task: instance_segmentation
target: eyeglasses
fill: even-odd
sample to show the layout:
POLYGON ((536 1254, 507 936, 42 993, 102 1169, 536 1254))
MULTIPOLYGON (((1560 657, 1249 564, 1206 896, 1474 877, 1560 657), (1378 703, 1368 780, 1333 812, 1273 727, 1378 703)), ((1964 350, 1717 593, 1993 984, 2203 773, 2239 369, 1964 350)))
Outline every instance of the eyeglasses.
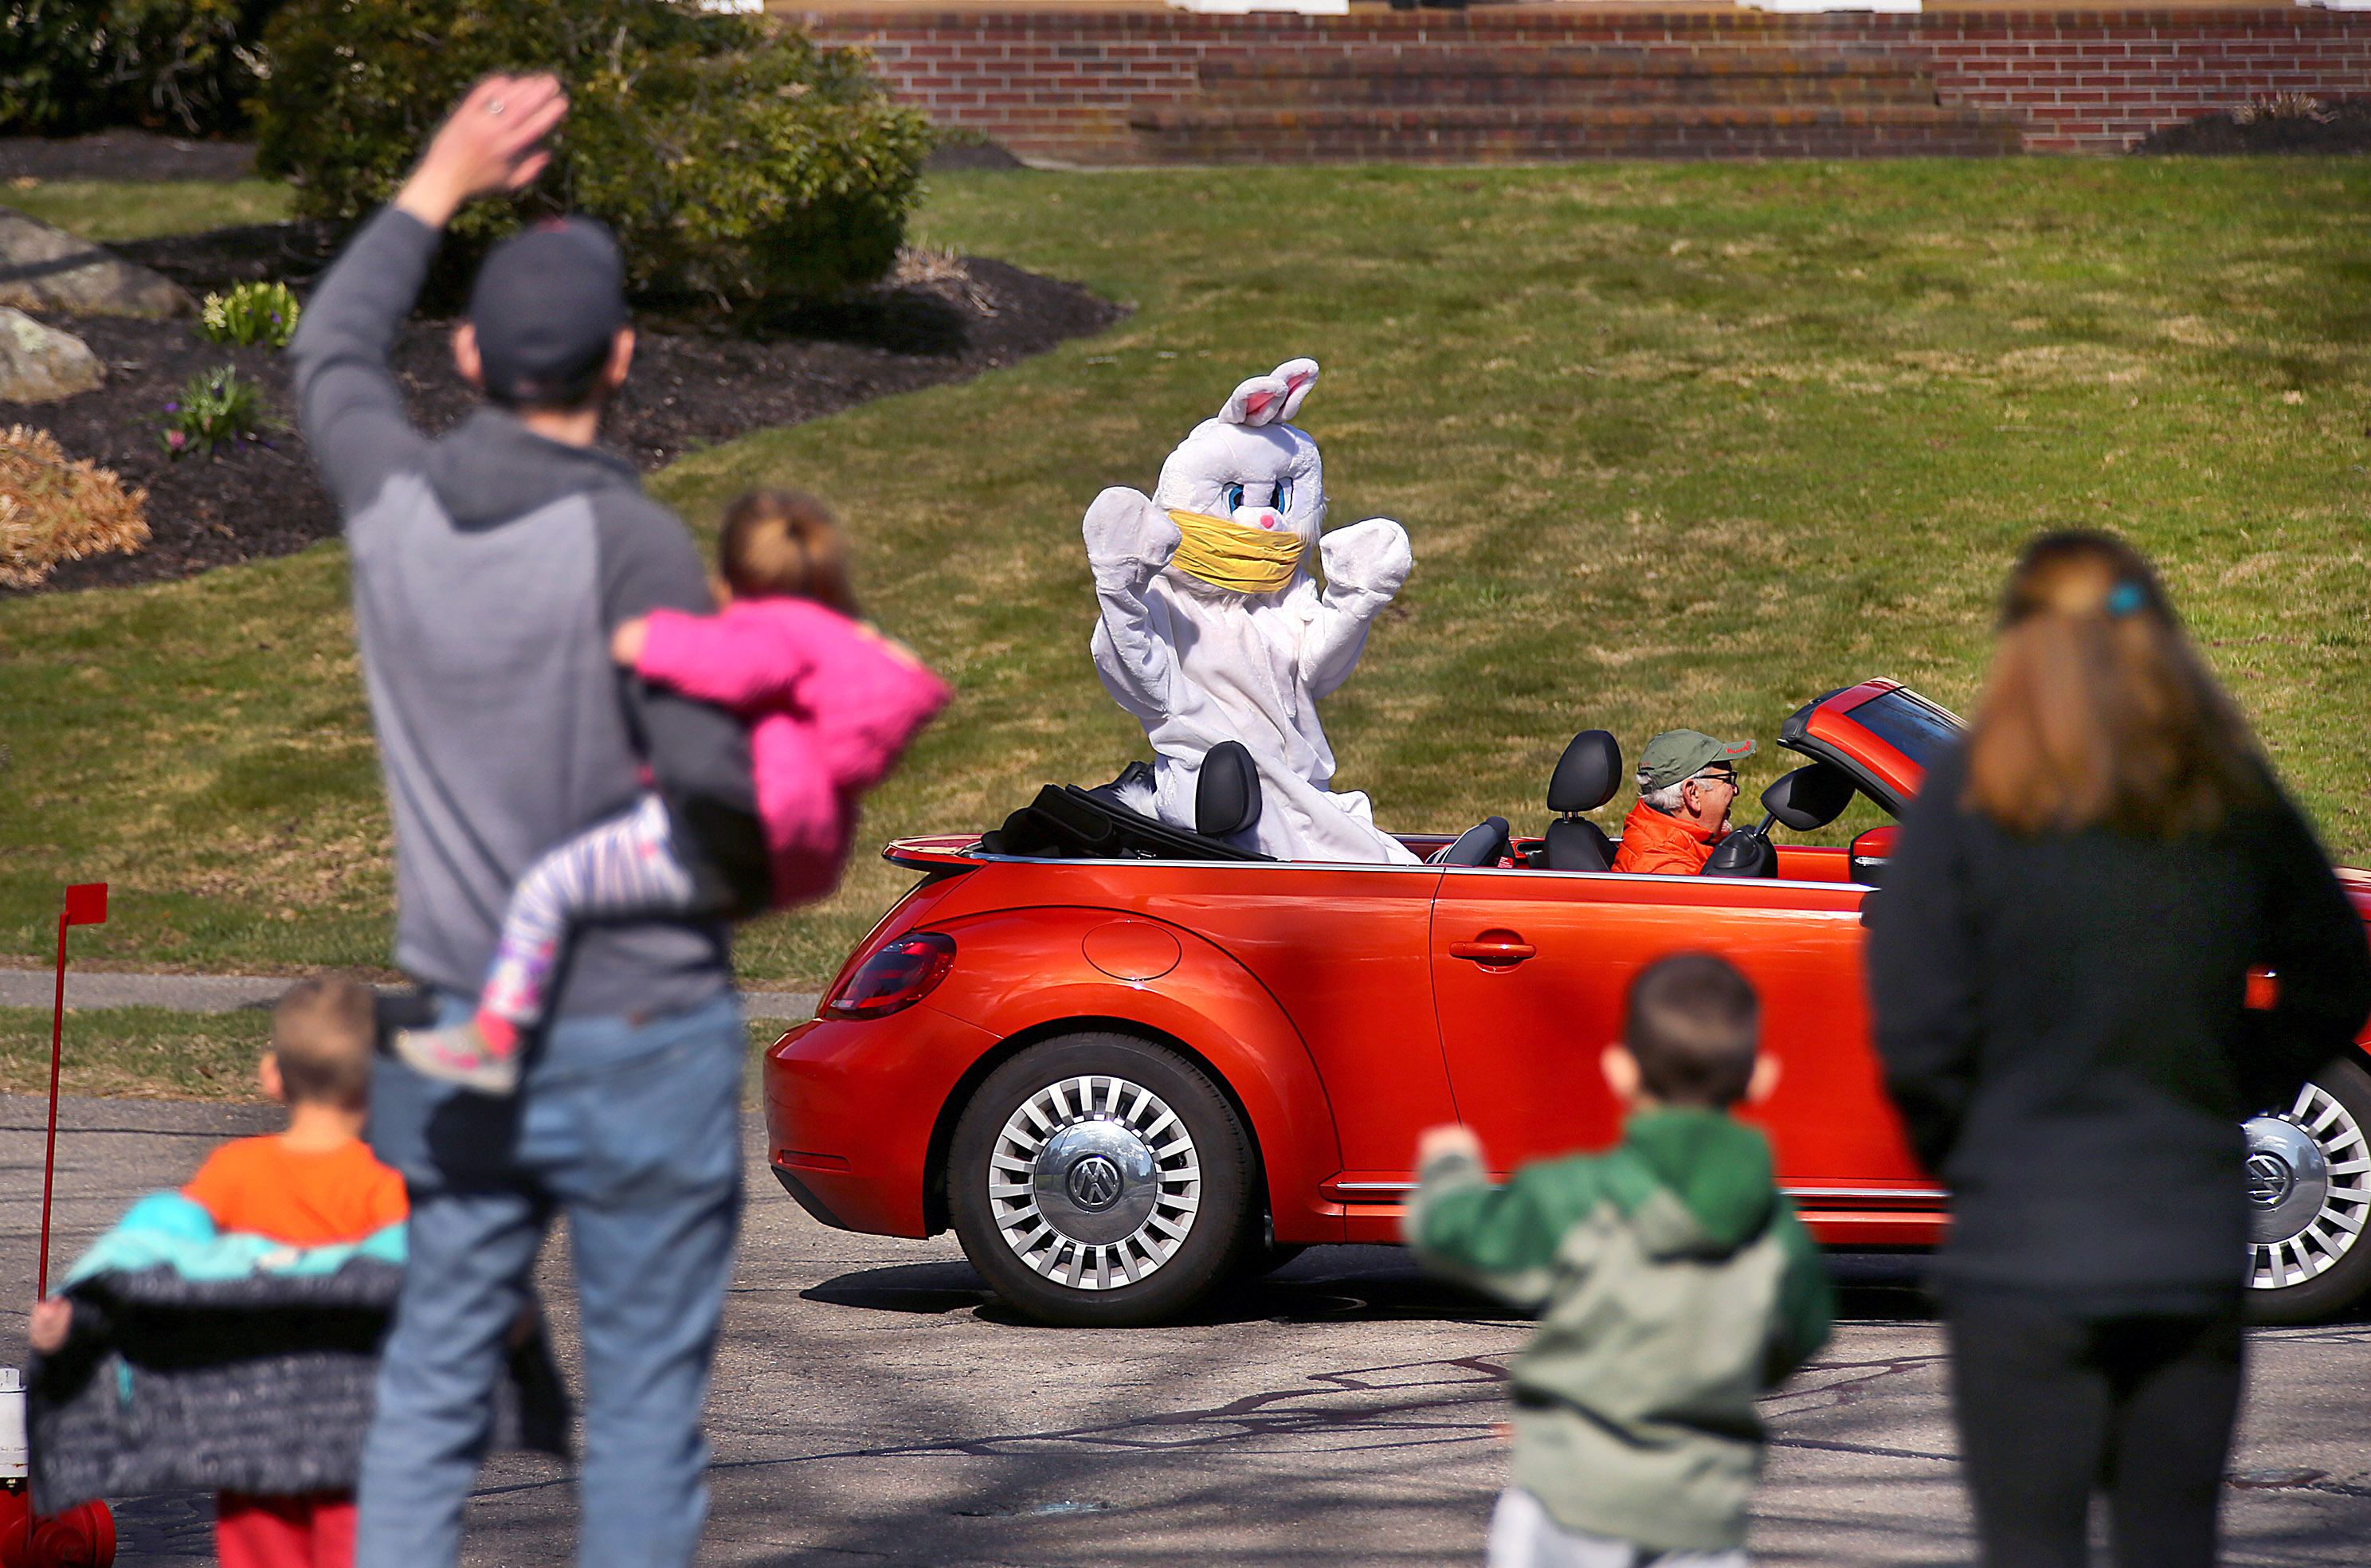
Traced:
POLYGON ((1691 782, 1715 782, 1726 784, 1733 790, 1738 788, 1737 776, 1733 771, 1718 771, 1706 772, 1692 776, 1691 782))

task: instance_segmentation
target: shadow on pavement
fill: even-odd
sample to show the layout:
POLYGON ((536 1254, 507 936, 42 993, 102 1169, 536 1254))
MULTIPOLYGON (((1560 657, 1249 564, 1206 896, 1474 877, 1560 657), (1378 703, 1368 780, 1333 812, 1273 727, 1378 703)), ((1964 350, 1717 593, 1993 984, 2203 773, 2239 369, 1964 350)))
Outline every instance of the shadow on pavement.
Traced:
MULTIPOLYGON (((1266 1321, 1287 1323, 1404 1321, 1517 1322, 1522 1318, 1481 1295, 1428 1275, 1401 1249, 1370 1246, 1318 1246, 1271 1274, 1235 1283, 1177 1325, 1190 1327, 1266 1321)), ((1045 1329, 1005 1305, 970 1266, 952 1261, 879 1267, 846 1272, 800 1293, 807 1302, 873 1311, 922 1315, 968 1311, 983 1321, 1020 1329, 1045 1329)), ((1913 1323, 1933 1321, 1937 1309, 1925 1286, 1925 1259, 1917 1254, 1829 1254, 1839 1321, 1913 1323)))

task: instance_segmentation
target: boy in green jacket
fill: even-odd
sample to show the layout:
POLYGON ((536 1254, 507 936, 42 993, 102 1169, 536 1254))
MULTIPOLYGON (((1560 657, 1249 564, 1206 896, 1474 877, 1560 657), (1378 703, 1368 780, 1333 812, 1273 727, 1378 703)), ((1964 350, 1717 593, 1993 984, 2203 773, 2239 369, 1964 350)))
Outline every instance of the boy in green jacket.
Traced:
POLYGON ((1431 1128, 1418 1144, 1421 1185, 1406 1214, 1405 1237, 1430 1267, 1539 1314, 1542 1325, 1512 1373, 1515 1437, 1513 1485, 1501 1494, 1491 1526, 1487 1568, 1742 1568, 1746 1506, 1760 1464, 1764 1433, 1753 1402, 1823 1345, 1832 1325, 1832 1295, 1815 1247, 1774 1184, 1765 1137, 1727 1114, 1739 1099, 1760 1100, 1776 1085, 1778 1062, 1757 1055, 1758 998, 1735 968, 1710 954, 1678 954, 1643 969, 1630 987, 1624 1041, 1604 1051, 1602 1069, 1629 1113, 1622 1144, 1606 1153, 1531 1163, 1502 1187, 1488 1182, 1478 1139, 1462 1124, 1431 1128))

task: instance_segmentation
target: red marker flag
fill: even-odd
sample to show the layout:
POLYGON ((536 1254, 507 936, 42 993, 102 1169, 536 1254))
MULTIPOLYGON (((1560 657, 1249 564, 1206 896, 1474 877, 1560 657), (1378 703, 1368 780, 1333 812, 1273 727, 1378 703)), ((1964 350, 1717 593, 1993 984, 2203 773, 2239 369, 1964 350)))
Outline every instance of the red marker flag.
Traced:
POLYGON ((108 883, 72 885, 65 889, 65 903, 63 920, 64 924, 75 925, 103 923, 107 921, 108 883))
POLYGON ((103 923, 107 918, 107 883, 68 886, 59 923, 52 1054, 36 1298, 46 1296, 46 1275, 53 1177, 58 1090, 60 1078, 67 929, 74 925, 103 923))

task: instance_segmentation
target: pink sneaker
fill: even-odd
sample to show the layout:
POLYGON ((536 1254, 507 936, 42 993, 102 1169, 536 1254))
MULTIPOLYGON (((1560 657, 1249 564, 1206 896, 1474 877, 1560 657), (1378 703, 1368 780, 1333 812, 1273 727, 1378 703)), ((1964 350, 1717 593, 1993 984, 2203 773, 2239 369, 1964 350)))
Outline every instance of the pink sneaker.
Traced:
POLYGON ((395 1054, 416 1071, 428 1077, 459 1085, 489 1096, 505 1098, 515 1092, 521 1073, 517 1051, 498 1051, 485 1037, 473 1020, 441 1029, 407 1029, 397 1032, 392 1044, 395 1054))

